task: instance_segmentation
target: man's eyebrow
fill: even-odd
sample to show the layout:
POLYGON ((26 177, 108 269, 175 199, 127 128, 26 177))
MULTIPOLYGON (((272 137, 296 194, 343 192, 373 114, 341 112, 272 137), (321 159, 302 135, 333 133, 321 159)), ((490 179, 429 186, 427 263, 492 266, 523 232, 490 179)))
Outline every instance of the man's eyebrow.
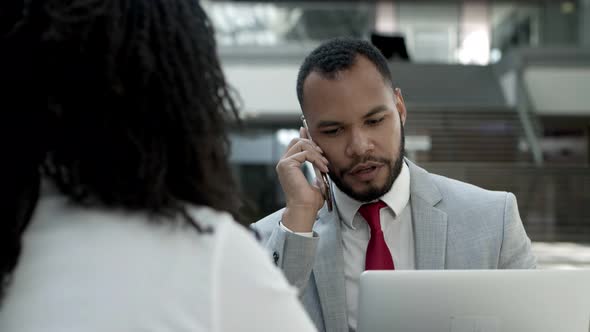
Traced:
POLYGON ((333 121, 320 121, 317 126, 318 130, 319 129, 326 127, 336 126, 341 125, 341 122, 333 121))
POLYGON ((362 117, 367 118, 372 116, 378 113, 384 112, 389 110, 389 108, 385 105, 380 105, 373 108, 367 113, 362 117))
MULTIPOLYGON (((363 116, 363 118, 367 118, 379 113, 389 111, 389 108, 385 105, 380 105, 373 108, 363 116)), ((337 121, 333 121, 327 120, 325 121, 320 121, 317 126, 318 130, 319 129, 326 127, 338 126, 342 125, 342 123, 337 121)))

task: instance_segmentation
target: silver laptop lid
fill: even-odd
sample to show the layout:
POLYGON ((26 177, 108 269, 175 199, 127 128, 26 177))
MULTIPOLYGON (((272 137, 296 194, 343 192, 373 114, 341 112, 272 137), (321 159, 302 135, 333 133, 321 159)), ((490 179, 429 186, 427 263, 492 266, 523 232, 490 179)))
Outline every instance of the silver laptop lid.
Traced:
POLYGON ((383 332, 387 331, 416 332, 471 332, 475 331, 482 332, 585 332, 590 331, 590 270, 448 270, 446 271, 367 271, 362 274, 360 280, 359 313, 358 332, 383 332))

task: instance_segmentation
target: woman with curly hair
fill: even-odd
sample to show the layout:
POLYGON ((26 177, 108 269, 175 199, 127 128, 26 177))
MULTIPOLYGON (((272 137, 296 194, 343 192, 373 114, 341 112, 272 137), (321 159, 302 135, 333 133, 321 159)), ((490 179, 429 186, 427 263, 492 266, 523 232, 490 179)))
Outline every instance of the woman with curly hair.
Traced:
POLYGON ((298 301, 296 292, 246 230, 235 223, 239 203, 227 160, 228 146, 225 123, 236 119, 237 109, 219 64, 211 23, 196 0, 2 0, 0 6, 0 107, 6 117, 2 152, 10 157, 2 161, 2 191, 0 229, 0 274, 1 284, 0 331, 308 331, 314 328, 298 301), (258 312, 265 312, 265 320, 258 317, 258 312))

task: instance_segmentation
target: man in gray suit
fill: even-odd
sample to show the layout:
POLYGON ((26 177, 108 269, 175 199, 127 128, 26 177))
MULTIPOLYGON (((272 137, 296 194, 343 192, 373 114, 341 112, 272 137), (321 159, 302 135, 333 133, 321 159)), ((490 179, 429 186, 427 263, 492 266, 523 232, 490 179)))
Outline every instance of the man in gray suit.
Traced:
POLYGON ((358 280, 364 269, 511 269, 534 268, 536 263, 531 251, 531 245, 520 220, 515 196, 509 193, 488 191, 465 183, 429 173, 404 158, 404 125, 407 113, 401 91, 394 86, 387 62, 377 49, 362 40, 336 39, 327 42, 315 49, 305 60, 300 69, 297 87, 298 98, 310 130, 300 129, 300 138, 292 141, 276 168, 286 199, 286 207, 251 225, 262 237, 264 245, 271 251, 277 265, 282 268, 289 281, 299 289, 302 302, 320 331, 355 331, 357 322, 358 280), (309 184, 300 168, 307 160, 333 180, 333 212, 329 210, 318 187, 309 184))

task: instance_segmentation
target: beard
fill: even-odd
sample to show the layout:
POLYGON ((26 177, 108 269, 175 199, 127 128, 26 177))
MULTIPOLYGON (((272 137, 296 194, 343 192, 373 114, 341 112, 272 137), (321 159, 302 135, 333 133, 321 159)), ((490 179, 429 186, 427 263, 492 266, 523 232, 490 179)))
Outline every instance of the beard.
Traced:
POLYGON ((371 183, 368 189, 360 191, 356 191, 348 184, 343 180, 342 176, 336 175, 334 171, 330 171, 329 175, 336 186, 344 193, 350 197, 361 202, 368 202, 373 201, 379 198, 389 191, 400 173, 402 168, 405 151, 405 141, 404 128, 402 123, 398 150, 399 152, 397 158, 394 162, 390 159, 384 158, 380 158, 369 156, 360 157, 352 163, 350 167, 340 170, 339 174, 346 174, 359 163, 363 163, 371 161, 376 162, 383 163, 389 172, 385 182, 381 187, 371 183))

